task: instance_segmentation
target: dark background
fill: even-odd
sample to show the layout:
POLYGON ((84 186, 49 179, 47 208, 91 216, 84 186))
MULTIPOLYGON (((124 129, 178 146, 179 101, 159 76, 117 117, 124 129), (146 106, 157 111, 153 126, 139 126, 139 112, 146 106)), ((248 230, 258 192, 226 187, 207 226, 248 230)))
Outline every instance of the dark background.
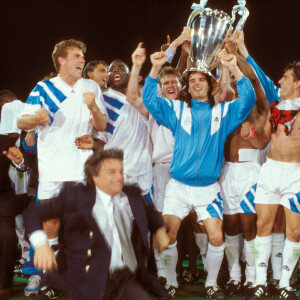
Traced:
MULTIPOLYGON (((97 0, 0 0, 1 31, 0 62, 1 70, 0 89, 10 89, 16 93, 19 98, 25 101, 28 95, 38 81, 54 69, 51 58, 51 54, 55 44, 63 39, 74 38, 84 41, 87 45, 86 62, 96 59, 104 59, 108 64, 115 58, 120 58, 131 66, 131 54, 137 45, 139 41, 143 41, 148 54, 155 52, 166 42, 166 35, 170 34, 172 40, 180 34, 191 12, 191 4, 200 0, 97 0)), ((300 0, 247 0, 247 7, 250 13, 244 29, 246 44, 251 54, 267 74, 276 82, 280 79, 284 68, 288 62, 300 59, 299 51, 300 21, 300 0)), ((206 7, 223 10, 231 15, 232 7, 237 4, 237 0, 209 0, 206 7)), ((148 74, 150 67, 150 62, 148 58, 142 71, 143 75, 148 74)))

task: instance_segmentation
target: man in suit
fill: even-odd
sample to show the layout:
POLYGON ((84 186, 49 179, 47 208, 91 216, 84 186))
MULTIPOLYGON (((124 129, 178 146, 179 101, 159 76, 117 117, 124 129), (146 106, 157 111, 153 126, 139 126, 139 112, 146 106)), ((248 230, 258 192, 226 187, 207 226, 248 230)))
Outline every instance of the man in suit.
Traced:
POLYGON ((169 242, 162 220, 157 212, 145 202, 139 191, 136 187, 123 187, 123 151, 114 149, 97 152, 90 157, 85 164, 85 177, 88 185, 78 184, 66 184, 57 198, 42 202, 35 206, 33 205, 25 211, 25 225, 31 242, 35 248, 34 262, 37 267, 49 271, 44 275, 46 284, 67 292, 71 299, 151 299, 137 279, 147 284, 149 288, 153 290, 152 278, 147 273, 144 263, 150 252, 147 235, 149 231, 155 233, 153 246, 158 245, 160 251, 166 248, 169 242), (56 258, 47 242, 47 238, 42 230, 42 221, 53 217, 60 218, 63 225, 63 245, 56 258), (136 262, 131 263, 127 260, 122 242, 122 238, 113 215, 117 204, 122 213, 125 229, 131 232, 131 240, 134 250, 136 262), (136 263, 138 268, 134 272, 136 263))

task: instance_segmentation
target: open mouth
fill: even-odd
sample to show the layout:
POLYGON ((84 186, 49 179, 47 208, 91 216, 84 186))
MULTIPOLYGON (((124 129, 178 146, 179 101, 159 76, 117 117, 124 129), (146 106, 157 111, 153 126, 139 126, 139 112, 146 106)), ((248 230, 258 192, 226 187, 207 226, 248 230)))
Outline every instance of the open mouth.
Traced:
POLYGON ((83 71, 83 66, 77 66, 76 69, 81 72, 83 71))
POLYGON ((121 80, 121 76, 119 74, 115 74, 117 75, 113 75, 115 76, 113 77, 116 82, 120 81, 121 80))

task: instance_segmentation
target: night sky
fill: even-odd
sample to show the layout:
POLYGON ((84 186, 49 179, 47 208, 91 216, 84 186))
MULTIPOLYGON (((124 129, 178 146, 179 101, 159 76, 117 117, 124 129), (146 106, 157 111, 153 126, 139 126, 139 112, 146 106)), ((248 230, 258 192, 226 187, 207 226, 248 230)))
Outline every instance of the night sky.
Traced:
MULTIPOLYGON (((73 38, 81 40, 87 44, 86 62, 97 59, 102 59, 109 63, 116 58, 122 59, 131 67, 131 54, 139 42, 143 41, 147 51, 147 55, 159 50, 161 45, 166 42, 166 35, 170 34, 172 40, 180 34, 191 12, 192 3, 201 1, 183 0, 92 0, 0 0, 1 22, 1 36, 0 59, 1 72, 0 89, 9 89, 15 92, 18 97, 24 102, 37 82, 54 69, 51 58, 51 54, 55 44, 64 39, 73 38)), ((279 80, 287 63, 294 60, 300 60, 299 50, 300 22, 300 0, 247 0, 247 7, 250 13, 244 29, 246 44, 250 53, 264 70, 275 82, 279 80)), ((208 0, 207 7, 223 10, 231 15, 231 8, 237 4, 237 0, 208 0)), ((148 59, 142 71, 142 75, 147 75, 150 69, 150 60, 148 59)))

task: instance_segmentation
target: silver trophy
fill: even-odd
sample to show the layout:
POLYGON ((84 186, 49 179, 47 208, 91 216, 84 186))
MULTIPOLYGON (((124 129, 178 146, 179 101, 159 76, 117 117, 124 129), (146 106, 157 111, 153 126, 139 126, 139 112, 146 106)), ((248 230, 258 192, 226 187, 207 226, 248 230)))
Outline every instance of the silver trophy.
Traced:
POLYGON ((201 0, 199 4, 193 4, 191 8, 194 10, 189 17, 187 24, 191 29, 191 40, 192 48, 189 54, 193 67, 184 72, 196 71, 200 71, 208 74, 212 76, 211 72, 216 66, 218 62, 216 54, 222 45, 228 30, 233 28, 231 27, 235 21, 237 11, 241 17, 235 28, 241 31, 249 14, 248 10, 245 6, 247 1, 243 0, 238 0, 238 5, 234 6, 232 10, 232 18, 225 12, 218 10, 213 10, 205 7, 208 0, 201 0))

